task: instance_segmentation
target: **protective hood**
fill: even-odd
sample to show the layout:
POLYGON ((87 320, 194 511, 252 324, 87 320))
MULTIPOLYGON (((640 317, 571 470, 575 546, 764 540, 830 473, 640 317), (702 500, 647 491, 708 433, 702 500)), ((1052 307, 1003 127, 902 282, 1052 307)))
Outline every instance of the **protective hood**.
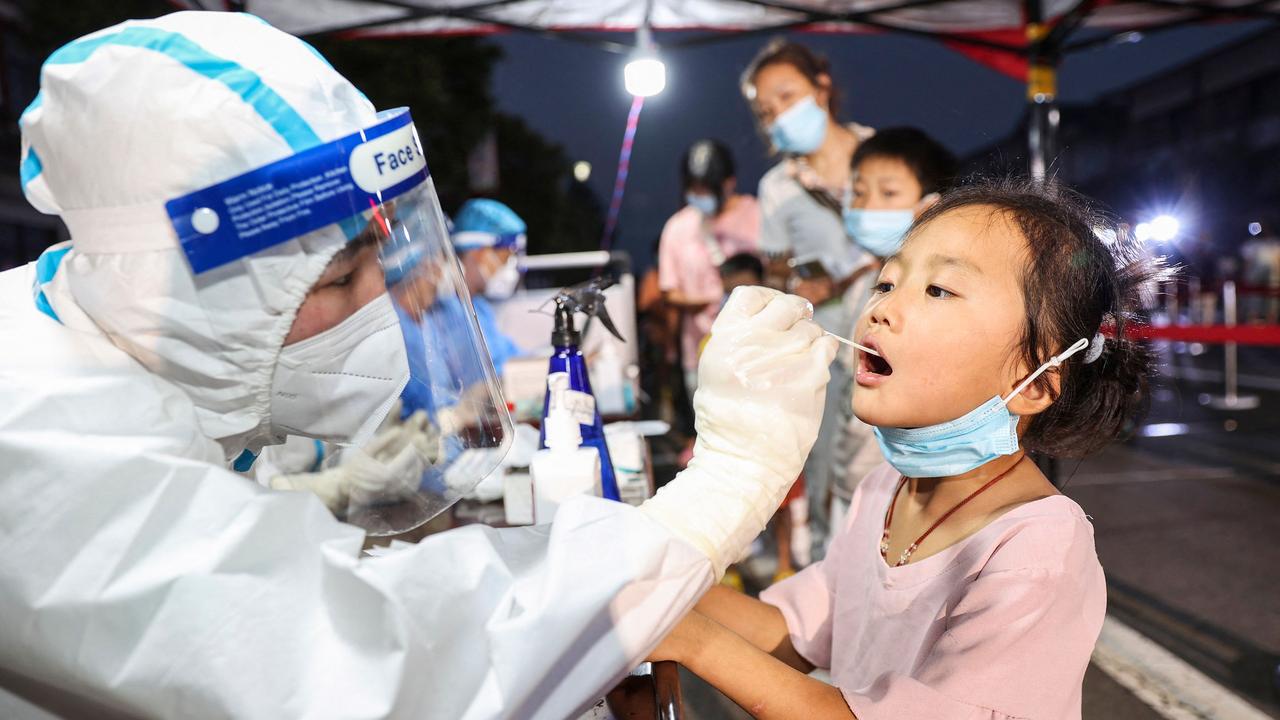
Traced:
POLYGON ((50 313, 72 328, 98 329, 152 373, 182 389, 194 402, 203 434, 221 443, 228 459, 271 442, 270 389, 280 349, 306 293, 348 238, 331 226, 291 240, 243 261, 234 272, 193 274, 166 209, 165 202, 373 125, 377 116, 371 103, 306 43, 245 14, 184 12, 149 21, 130 21, 76 40, 54 53, 41 68, 41 92, 21 117, 23 191, 36 209, 61 216, 71 232, 71 245, 43 287, 50 313))

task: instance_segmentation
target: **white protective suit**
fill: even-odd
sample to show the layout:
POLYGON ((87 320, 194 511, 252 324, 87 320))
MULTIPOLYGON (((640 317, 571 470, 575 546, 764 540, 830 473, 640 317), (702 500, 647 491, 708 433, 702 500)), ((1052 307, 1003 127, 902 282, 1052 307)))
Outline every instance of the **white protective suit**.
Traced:
POLYGON ((297 151, 298 137, 281 132, 280 113, 293 113, 323 142, 371 122, 373 107, 308 46, 247 15, 181 13, 106 29, 64 49, 43 66, 41 96, 22 118, 24 191, 35 206, 65 219, 73 240, 27 266, 0 274, 0 716, 315 718, 564 718, 592 703, 642 659, 765 524, 797 475, 815 435, 834 344, 822 337, 803 301, 754 288, 737 290, 712 333, 697 399, 699 444, 693 465, 641 509, 588 497, 565 503, 550 526, 501 530, 473 527, 438 534, 389 557, 361 557, 363 531, 339 522, 310 493, 270 491, 227 469, 232 458, 271 437, 267 395, 284 336, 326 257, 290 241, 241 276, 206 285, 194 281, 163 210, 165 200, 297 151))

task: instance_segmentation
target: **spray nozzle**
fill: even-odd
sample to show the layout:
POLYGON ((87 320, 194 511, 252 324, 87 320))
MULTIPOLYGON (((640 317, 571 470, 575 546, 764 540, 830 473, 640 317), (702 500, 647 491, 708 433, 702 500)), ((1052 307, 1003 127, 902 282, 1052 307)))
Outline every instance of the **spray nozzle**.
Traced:
POLYGON ((556 305, 553 344, 559 346, 576 345, 580 343, 581 337, 574 324, 574 315, 579 312, 599 319, 606 329, 620 341, 625 341, 608 314, 604 290, 616 283, 615 279, 607 277, 600 277, 562 290, 554 299, 556 305))

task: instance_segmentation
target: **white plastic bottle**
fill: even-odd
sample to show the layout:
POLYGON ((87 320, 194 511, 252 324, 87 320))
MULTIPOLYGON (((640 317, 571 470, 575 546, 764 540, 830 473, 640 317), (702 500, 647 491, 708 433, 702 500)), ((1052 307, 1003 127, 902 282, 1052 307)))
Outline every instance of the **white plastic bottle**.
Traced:
POLYGON ((546 448, 535 453, 530 465, 533 488, 533 519, 535 524, 549 524, 561 502, 578 495, 602 496, 601 481, 601 463, 599 453, 593 446, 582 446, 580 426, 568 408, 556 402, 546 419, 546 448))

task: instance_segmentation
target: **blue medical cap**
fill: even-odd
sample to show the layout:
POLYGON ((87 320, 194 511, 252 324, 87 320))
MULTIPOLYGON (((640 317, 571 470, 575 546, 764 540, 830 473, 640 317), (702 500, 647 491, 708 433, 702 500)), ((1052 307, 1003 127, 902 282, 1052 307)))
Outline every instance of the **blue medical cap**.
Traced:
POLYGON ((507 248, 523 251, 525 247, 527 226, 523 220, 507 205, 493 199, 477 198, 465 202, 455 216, 452 231, 452 238, 455 249, 461 251, 486 247, 507 248))

